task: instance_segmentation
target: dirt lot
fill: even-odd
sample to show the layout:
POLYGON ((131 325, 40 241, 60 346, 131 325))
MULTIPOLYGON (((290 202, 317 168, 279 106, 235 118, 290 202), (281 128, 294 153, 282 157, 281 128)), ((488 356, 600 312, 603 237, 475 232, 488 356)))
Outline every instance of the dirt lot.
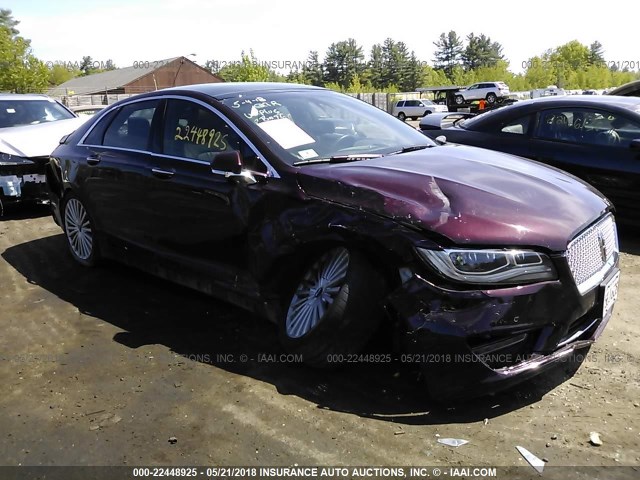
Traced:
POLYGON ((515 391, 470 402, 443 406, 426 399, 416 371, 404 365, 356 365, 336 373, 314 371, 300 365, 281 361, 274 326, 233 307, 113 263, 93 270, 76 266, 67 254, 61 231, 42 210, 0 220, 0 377, 5 385, 0 400, 0 465, 421 465, 526 465, 514 447, 521 444, 553 465, 640 465, 640 297, 640 243, 631 237, 623 237, 621 290, 613 319, 582 365, 567 365, 515 391), (437 444, 437 436, 469 439, 469 444, 455 449, 437 444), (604 444, 598 448, 589 444, 589 432, 598 431, 604 444))

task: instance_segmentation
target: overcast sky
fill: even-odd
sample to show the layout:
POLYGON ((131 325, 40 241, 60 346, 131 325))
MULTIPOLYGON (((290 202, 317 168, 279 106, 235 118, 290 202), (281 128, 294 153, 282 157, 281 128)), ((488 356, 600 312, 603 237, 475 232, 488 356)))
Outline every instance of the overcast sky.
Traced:
POLYGON ((443 31, 455 30, 462 38, 471 32, 485 34, 501 44, 514 72, 521 72, 523 60, 574 39, 588 45, 597 40, 603 44, 607 61, 640 62, 640 51, 636 37, 639 8, 636 2, 589 3, 539 0, 524 2, 495 1, 491 2, 466 1, 362 2, 343 0, 324 0, 317 2, 270 0, 199 1, 193 0, 4 0, 2 7, 11 9, 23 36, 31 39, 35 55, 45 61, 77 62, 86 54, 98 61, 113 59, 118 67, 130 66, 135 61, 151 61, 192 54, 198 63, 204 64, 206 60, 237 61, 242 51, 252 48, 259 60, 278 62, 305 60, 310 50, 318 50, 322 59, 330 43, 353 37, 364 49, 367 59, 372 45, 388 37, 404 42, 422 60, 432 64, 435 41, 443 31))

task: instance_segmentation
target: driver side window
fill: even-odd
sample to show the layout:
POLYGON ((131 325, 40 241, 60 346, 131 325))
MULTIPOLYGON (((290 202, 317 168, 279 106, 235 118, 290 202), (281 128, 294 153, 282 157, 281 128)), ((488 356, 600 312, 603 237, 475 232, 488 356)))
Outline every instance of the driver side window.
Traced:
POLYGON ((187 100, 168 100, 163 135, 163 151, 165 155, 203 161, 211 161, 217 152, 240 151, 246 168, 252 171, 266 174, 267 169, 253 151, 225 121, 212 111, 201 105, 187 100))
POLYGON ((537 135, 542 138, 560 140, 600 146, 628 147, 632 140, 640 136, 640 125, 616 113, 584 108, 575 108, 577 109, 550 110, 541 113, 537 135))

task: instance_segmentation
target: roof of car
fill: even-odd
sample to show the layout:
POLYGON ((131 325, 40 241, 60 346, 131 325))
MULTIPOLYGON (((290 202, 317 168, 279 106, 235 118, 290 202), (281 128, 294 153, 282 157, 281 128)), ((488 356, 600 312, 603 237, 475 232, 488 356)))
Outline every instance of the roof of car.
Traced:
POLYGON ((629 95, 636 91, 636 97, 639 90, 640 92, 640 80, 636 80, 623 85, 616 88, 610 91, 607 95, 629 95))
POLYGON ((640 98, 636 97, 631 97, 613 96, 609 95, 605 96, 564 95, 560 96, 552 96, 520 101, 516 105, 521 107, 528 105, 553 104, 578 105, 598 107, 598 106, 611 105, 623 108, 634 109, 640 105, 640 98))
POLYGON ((4 93, 0 93, 0 100, 42 100, 44 99, 49 100, 52 98, 43 94, 24 94, 4 93))
POLYGON ((227 98, 241 94, 270 92, 283 91, 294 91, 327 90, 323 88, 306 85, 289 83, 267 82, 226 82, 224 83, 214 83, 200 84, 177 87, 161 90, 161 92, 184 91, 194 91, 205 94, 217 99, 222 99, 227 98))

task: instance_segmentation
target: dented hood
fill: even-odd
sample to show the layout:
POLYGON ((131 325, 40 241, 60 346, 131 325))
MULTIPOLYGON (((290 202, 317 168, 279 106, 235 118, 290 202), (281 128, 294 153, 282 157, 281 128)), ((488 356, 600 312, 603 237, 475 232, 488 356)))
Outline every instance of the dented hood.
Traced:
POLYGON ((61 138, 66 135, 70 134, 91 117, 87 116, 55 121, 38 124, 15 127, 0 128, 0 153, 3 153, 27 158, 49 156, 58 145, 61 138))
POLYGON ((307 195, 358 208, 441 234, 457 244, 508 246, 539 246, 555 251, 564 251, 572 237, 611 206, 609 202, 592 187, 562 171, 514 156, 472 147, 448 145, 413 152, 348 163, 310 165, 301 168, 298 175, 300 185, 307 195))

